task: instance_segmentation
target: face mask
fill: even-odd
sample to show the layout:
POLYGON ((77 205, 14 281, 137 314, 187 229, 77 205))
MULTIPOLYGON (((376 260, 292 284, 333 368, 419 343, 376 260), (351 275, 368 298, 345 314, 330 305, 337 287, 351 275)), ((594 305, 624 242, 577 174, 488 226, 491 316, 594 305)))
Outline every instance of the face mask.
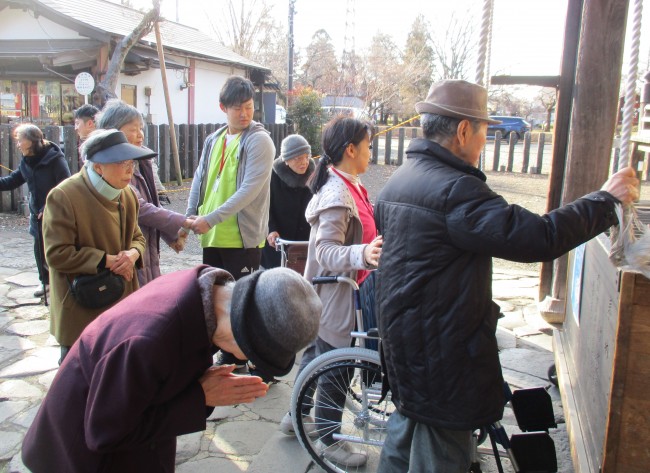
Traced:
POLYGON ((119 197, 121 193, 121 189, 117 189, 112 186, 107 182, 93 169, 93 162, 87 161, 85 165, 89 177, 91 182, 94 187, 101 195, 110 200, 115 200, 119 197))

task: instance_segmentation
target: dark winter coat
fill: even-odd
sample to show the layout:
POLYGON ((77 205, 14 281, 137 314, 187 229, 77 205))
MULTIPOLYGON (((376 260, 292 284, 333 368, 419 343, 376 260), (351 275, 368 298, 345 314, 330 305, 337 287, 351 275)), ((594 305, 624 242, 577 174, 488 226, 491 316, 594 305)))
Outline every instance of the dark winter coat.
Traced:
POLYGON ((492 257, 524 262, 551 260, 599 234, 617 221, 614 211, 617 200, 607 192, 594 192, 542 217, 515 205, 510 205, 487 186, 485 174, 465 163, 437 143, 424 139, 414 139, 407 150, 407 161, 390 179, 379 194, 375 210, 379 233, 384 236, 383 252, 377 276, 377 308, 388 379, 398 409, 405 416, 429 425, 456 430, 472 429, 501 419, 504 405, 503 382, 495 335, 499 308, 492 300, 492 257))
MULTIPOLYGON (((305 210, 312 197, 312 193, 307 186, 307 181, 314 171, 315 167, 314 162, 311 158, 306 174, 300 175, 291 170, 281 158, 277 158, 274 162, 270 186, 270 201, 268 233, 278 232, 281 239, 296 241, 308 241, 311 228, 305 217, 305 210)), ((280 253, 270 246, 267 241, 262 254, 262 266, 266 269, 280 266, 280 253)))
POLYGON ((197 279, 202 266, 164 276, 157 279, 105 312, 87 327, 62 364, 23 442, 22 455, 25 465, 35 473, 85 473, 102 472, 111 473, 174 472, 176 436, 206 429, 205 394, 198 380, 212 363, 212 345, 209 339, 199 285, 197 279))
POLYGON ((47 142, 41 155, 24 157, 20 162, 18 168, 5 177, 0 178, 0 191, 14 190, 26 182, 30 193, 29 203, 30 215, 30 224, 29 231, 32 236, 37 237, 37 215, 43 212, 47 195, 57 184, 70 176, 69 167, 59 147, 55 143, 47 142))

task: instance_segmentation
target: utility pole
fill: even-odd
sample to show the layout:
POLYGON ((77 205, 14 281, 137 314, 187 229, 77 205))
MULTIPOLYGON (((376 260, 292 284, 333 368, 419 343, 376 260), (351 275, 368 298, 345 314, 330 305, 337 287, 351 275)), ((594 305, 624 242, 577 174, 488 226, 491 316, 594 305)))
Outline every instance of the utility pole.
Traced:
POLYGON ((295 13, 295 0, 289 0, 288 27, 288 83, 287 106, 290 105, 289 101, 291 100, 293 88, 293 75, 294 53, 294 45, 293 22, 294 17, 295 13))

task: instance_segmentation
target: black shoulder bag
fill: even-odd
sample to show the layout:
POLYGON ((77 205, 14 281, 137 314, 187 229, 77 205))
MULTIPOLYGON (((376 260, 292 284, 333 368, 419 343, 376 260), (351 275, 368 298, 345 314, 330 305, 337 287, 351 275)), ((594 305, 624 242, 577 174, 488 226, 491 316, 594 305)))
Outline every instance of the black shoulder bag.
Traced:
MULTIPOLYGON (((125 286, 123 277, 114 273, 108 269, 102 269, 98 273, 93 275, 83 274, 75 277, 70 286, 70 291, 80 305, 92 309, 100 309, 111 305, 120 299, 123 295, 125 286)), ((121 204, 118 199, 118 210, 120 217, 120 236, 122 233, 122 223, 121 204)))
POLYGON ((80 275, 74 278, 70 286, 70 291, 79 304, 87 308, 96 309, 107 307, 120 299, 123 295, 125 286, 123 277, 119 276, 106 268, 94 275, 80 275))

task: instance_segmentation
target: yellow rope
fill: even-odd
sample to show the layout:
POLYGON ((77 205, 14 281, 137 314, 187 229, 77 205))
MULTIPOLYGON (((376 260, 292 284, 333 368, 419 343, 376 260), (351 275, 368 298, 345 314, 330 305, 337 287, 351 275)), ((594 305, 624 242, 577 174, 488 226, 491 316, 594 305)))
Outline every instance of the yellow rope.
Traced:
POLYGON ((375 134, 372 138, 374 138, 382 134, 388 133, 387 132, 400 127, 404 125, 420 118, 419 114, 407 120, 400 123, 375 134))
MULTIPOLYGON (((398 124, 381 131, 374 134, 371 138, 371 140, 394 129, 398 128, 402 126, 420 118, 419 114, 409 119, 398 124)), ((318 156, 314 156, 313 159, 317 159, 321 157, 319 154, 318 156)))
POLYGON ((0 164, 0 168, 3 168, 11 172, 13 172, 13 170, 0 164))

